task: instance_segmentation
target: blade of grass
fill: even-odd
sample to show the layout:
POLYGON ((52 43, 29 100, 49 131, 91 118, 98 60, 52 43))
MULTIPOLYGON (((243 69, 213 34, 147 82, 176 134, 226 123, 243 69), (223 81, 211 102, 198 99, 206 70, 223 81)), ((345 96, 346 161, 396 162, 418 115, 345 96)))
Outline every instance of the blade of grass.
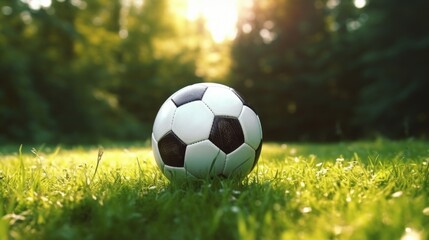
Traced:
POLYGON ((98 170, 99 165, 102 159, 102 157, 104 153, 104 152, 103 148, 99 148, 98 153, 96 166, 94 172, 94 173, 91 179, 91 181, 92 183, 94 179, 98 170))

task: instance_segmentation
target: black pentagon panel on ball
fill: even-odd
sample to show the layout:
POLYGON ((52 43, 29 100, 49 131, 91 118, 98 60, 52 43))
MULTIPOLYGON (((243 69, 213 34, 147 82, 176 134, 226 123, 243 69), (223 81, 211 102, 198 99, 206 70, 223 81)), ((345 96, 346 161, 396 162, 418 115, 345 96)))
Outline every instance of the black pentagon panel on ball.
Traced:
POLYGON ((186 148, 186 144, 177 136, 171 131, 162 137, 158 143, 158 146, 161 157, 164 164, 169 166, 176 167, 183 167, 184 165, 184 161, 186 148))
POLYGON ((172 100, 175 104, 178 107, 187 103, 199 100, 201 100, 204 94, 207 89, 207 86, 199 85, 192 85, 183 89, 177 93, 177 94, 172 97, 172 100))
POLYGON ((212 142, 224 152, 224 153, 229 154, 240 146, 244 143, 244 135, 239 121, 237 118, 220 116, 216 116, 214 120, 210 134, 209 139, 212 142))

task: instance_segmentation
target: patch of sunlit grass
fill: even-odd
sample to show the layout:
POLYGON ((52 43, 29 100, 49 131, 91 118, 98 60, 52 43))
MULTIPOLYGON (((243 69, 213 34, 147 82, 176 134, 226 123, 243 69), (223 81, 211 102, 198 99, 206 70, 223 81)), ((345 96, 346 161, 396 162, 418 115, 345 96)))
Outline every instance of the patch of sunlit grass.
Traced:
POLYGON ((8 148, 0 149, 0 239, 25 239, 167 239, 172 237, 180 239, 253 239, 426 239, 429 235, 429 148, 428 142, 412 141, 395 142, 380 140, 372 142, 358 142, 331 144, 265 144, 259 164, 249 176, 241 182, 217 179, 198 183, 169 183, 162 175, 153 161, 151 150, 147 146, 107 147, 102 152, 97 148, 48 148, 34 149, 25 147, 15 153, 8 148))

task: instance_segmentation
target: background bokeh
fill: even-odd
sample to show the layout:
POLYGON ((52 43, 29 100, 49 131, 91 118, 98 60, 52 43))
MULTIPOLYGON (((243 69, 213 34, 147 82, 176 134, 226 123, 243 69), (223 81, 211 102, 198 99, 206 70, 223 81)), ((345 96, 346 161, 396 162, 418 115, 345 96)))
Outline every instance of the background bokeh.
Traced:
POLYGON ((190 0, 56 0, 49 1, 20 0, 0 0, 0 142, 55 142, 88 143, 104 140, 120 141, 149 140, 153 120, 162 102, 176 90, 186 85, 203 81, 220 82, 236 88, 261 116, 265 140, 307 141, 328 141, 349 140, 381 136, 391 138, 427 138, 429 127, 429 23, 427 15, 429 1, 417 0, 235 0, 238 16, 233 37, 218 39, 211 30, 207 15, 199 14, 189 17, 189 10, 195 2, 190 0))

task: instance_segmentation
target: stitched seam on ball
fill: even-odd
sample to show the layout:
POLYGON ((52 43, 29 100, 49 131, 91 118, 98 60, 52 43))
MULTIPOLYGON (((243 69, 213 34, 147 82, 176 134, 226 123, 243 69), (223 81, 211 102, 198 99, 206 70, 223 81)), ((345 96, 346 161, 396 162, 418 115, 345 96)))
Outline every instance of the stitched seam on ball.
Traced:
POLYGON ((245 107, 248 107, 244 105, 244 102, 243 105, 241 109, 240 113, 237 118, 237 119, 241 119, 240 118, 242 115, 245 107))
POLYGON ((200 143, 205 141, 209 141, 212 142, 208 139, 203 139, 205 140, 200 140, 186 145, 188 146, 192 146, 192 145, 200 143))
POLYGON ((213 128, 214 120, 216 116, 216 115, 212 109, 201 99, 201 103, 202 101, 204 105, 211 111, 214 116, 212 124, 209 135, 207 140, 209 140, 211 135, 212 135, 213 131, 213 128))
POLYGON ((206 107, 212 112, 215 117, 216 115, 212 109, 201 99, 200 101, 203 102, 206 107))
MULTIPOLYGON (((174 133, 173 130, 173 124, 175 117, 176 112, 178 109, 177 105, 175 109, 176 110, 174 110, 172 119, 170 123, 170 128, 173 133, 174 133)), ((173 102, 174 104, 174 101, 173 102)))

